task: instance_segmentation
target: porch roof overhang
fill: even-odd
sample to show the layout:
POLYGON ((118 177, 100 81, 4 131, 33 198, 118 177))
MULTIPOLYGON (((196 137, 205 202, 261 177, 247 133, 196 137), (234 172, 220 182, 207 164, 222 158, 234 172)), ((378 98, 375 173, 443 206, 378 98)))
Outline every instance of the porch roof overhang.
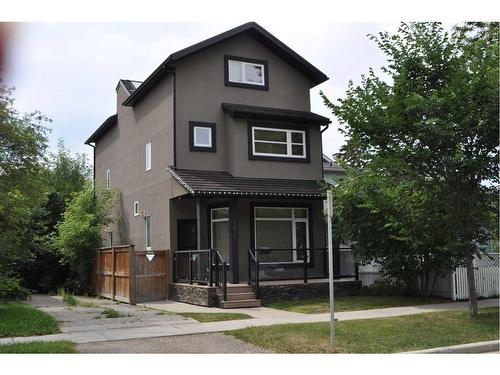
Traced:
POLYGON ((312 180, 275 179, 265 178, 235 177, 224 171, 190 170, 176 169, 168 167, 167 170, 192 196, 238 196, 296 198, 306 198, 321 199, 323 195, 318 181, 312 180))
POLYGON ((253 106, 240 104, 222 103, 222 109, 229 115, 234 118, 239 118, 243 119, 256 120, 284 121, 291 123, 325 125, 327 125, 331 123, 330 119, 312 112, 275 108, 253 106))

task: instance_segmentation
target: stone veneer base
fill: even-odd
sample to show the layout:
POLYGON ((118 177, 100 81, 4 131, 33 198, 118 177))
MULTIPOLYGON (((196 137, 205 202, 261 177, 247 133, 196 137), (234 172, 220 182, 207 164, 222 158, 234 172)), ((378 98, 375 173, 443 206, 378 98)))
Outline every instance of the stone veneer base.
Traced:
POLYGON ((218 304, 217 288, 200 285, 195 285, 174 283, 170 285, 170 290, 169 299, 176 301, 181 302, 197 305, 210 307, 217 306, 218 304))

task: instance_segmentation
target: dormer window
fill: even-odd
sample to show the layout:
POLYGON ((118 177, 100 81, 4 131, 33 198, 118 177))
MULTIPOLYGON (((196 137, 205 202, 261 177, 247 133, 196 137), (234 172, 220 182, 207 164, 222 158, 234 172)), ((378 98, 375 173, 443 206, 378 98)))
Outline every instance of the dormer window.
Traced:
POLYGON ((268 90, 268 74, 267 63, 266 61, 253 59, 230 56, 225 56, 225 86, 232 86, 268 90))

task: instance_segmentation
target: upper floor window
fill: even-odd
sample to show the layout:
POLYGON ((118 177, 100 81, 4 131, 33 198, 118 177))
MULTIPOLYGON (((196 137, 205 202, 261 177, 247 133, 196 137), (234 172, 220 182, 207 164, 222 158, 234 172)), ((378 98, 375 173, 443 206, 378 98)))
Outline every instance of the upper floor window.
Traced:
POLYGON ((244 58, 229 56, 225 56, 225 82, 226 86, 231 86, 251 88, 268 90, 268 75, 267 62, 262 60, 257 60, 248 58, 244 58))
POLYGON ((106 187, 109 191, 110 190, 111 184, 111 171, 112 170, 108 169, 106 171, 106 187))
POLYGON ((259 158, 275 160, 285 160, 308 161, 309 155, 308 151, 307 136, 307 129, 284 128, 256 126, 251 126, 249 135, 250 139, 249 143, 251 154, 251 158, 259 158))
POLYGON ((146 146, 146 171, 149 171, 151 168, 151 143, 148 143, 146 146))
POLYGON ((216 124, 212 123, 197 122, 191 121, 189 122, 190 132, 190 151, 197 151, 216 152, 216 124))
POLYGON ((138 216, 139 214, 139 203, 140 202, 136 201, 133 204, 133 208, 134 216, 138 216))

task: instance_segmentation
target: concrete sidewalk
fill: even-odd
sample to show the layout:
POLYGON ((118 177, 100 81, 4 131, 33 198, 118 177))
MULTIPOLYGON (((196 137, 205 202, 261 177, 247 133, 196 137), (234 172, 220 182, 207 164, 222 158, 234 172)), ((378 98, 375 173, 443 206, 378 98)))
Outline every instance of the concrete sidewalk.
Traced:
MULTIPOLYGON (((224 310, 224 312, 240 312, 251 313, 254 319, 201 323, 189 319, 181 320, 163 321, 161 325, 156 325, 153 321, 148 325, 124 328, 116 327, 107 329, 102 327, 98 330, 89 330, 78 332, 71 332, 41 336, 6 338, 0 339, 0 344, 23 342, 67 340, 77 343, 84 343, 171 336, 218 332, 241 329, 251 327, 283 324, 325 322, 329 320, 329 314, 303 314, 286 312, 267 308, 254 308, 252 309, 240 309, 224 310)), ((350 320, 367 319, 400 316, 439 311, 452 310, 465 310, 469 305, 465 302, 451 303, 378 309, 335 313, 337 320, 350 320)), ((479 307, 499 307, 499 299, 479 300, 479 307)), ((163 309, 171 311, 173 305, 167 301, 163 309)), ((159 303, 145 305, 158 309, 162 309, 159 303)), ((206 310, 197 312, 218 312, 211 307, 206 310)), ((180 310, 181 306, 176 307, 180 310)))

